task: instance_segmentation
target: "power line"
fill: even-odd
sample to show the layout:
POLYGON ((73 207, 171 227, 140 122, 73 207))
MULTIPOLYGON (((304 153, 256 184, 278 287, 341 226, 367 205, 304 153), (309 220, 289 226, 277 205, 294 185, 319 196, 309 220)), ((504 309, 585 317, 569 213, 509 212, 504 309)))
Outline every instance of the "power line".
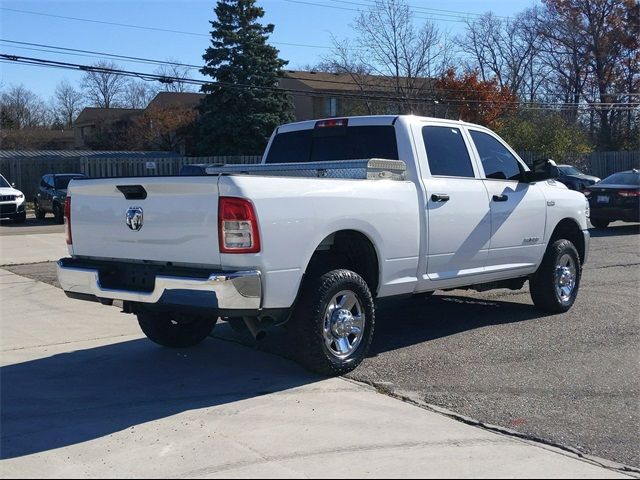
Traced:
MULTIPOLYGON (((210 37, 210 35, 197 32, 169 29, 164 28, 131 24, 78 17, 67 16, 27 10, 16 9, 7 7, 0 7, 1 10, 24 14, 69 20, 92 23, 143 30, 177 34, 201 37, 210 37)), ((270 43, 281 45, 296 47, 323 49, 331 49, 332 47, 328 46, 308 44, 281 42, 272 42, 270 43)))
MULTIPOLYGON (((170 60, 159 60, 141 57, 79 49, 36 43, 26 42, 4 39, 0 38, 0 43, 8 43, 20 48, 30 50, 56 54, 61 53, 67 55, 106 59, 108 60, 115 59, 128 61, 136 63, 161 65, 178 66, 187 69, 201 69, 202 65, 189 64, 170 60), (21 47, 22 45, 40 48, 35 48, 21 47), (60 50, 62 52, 58 52, 50 49, 60 50)), ((370 83, 366 83, 362 81, 347 81, 335 79, 317 78, 308 78, 307 80, 317 83, 325 84, 357 86, 361 88, 384 89, 389 89, 390 85, 385 85, 370 83)), ((451 89, 439 88, 438 92, 452 92, 459 93, 464 91, 474 93, 474 89, 451 89)), ((613 96, 640 96, 640 93, 619 92, 610 94, 613 96)), ((420 87, 404 86, 403 89, 407 91, 420 92, 426 90, 420 87)), ((561 94, 553 94, 556 98, 561 97, 561 94)), ((347 73, 340 74, 344 76, 350 75, 347 73)), ((295 71, 287 71, 293 73, 295 71)))
MULTIPOLYGON (((314 2, 302 0, 283 0, 289 3, 305 5, 328 8, 340 10, 358 12, 362 12, 362 9, 356 8, 333 5, 314 2)), ((415 18, 432 21, 441 21, 463 23, 466 21, 463 19, 455 19, 445 18, 429 17, 418 15, 414 12, 415 18)), ((366 7, 368 9, 372 7, 367 4, 358 3, 344 0, 332 0, 335 1, 339 1, 340 3, 357 5, 366 7)))
MULTIPOLYGON (((132 56, 110 53, 56 46, 45 44, 25 42, 5 39, 0 38, 0 43, 7 43, 15 45, 22 45, 32 47, 37 47, 49 49, 53 49, 63 51, 70 55, 84 56, 86 57, 115 59, 133 61, 141 63, 152 64, 176 66, 192 69, 200 69, 203 65, 188 64, 169 60, 158 60, 141 57, 132 56), (81 54, 90 54, 88 55, 79 55, 81 54)), ((60 53, 58 52, 50 52, 53 53, 60 53)))
MULTIPOLYGON (((326 93, 294 89, 277 86, 261 86, 214 81, 209 81, 186 78, 181 78, 117 69, 63 62, 53 60, 18 56, 6 54, 0 54, 0 60, 29 65, 51 67, 89 72, 108 73, 128 77, 135 77, 149 81, 159 81, 165 83, 179 82, 196 85, 212 85, 222 88, 247 89, 271 91, 285 91, 292 94, 315 97, 325 97, 326 93)), ((640 107, 640 103, 632 104, 618 102, 581 104, 563 104, 541 103, 534 106, 523 105, 518 102, 504 102, 520 108, 539 110, 574 108, 588 108, 601 107, 613 110, 627 110, 640 107)), ((365 94, 366 93, 353 94, 340 92, 331 94, 332 96, 373 102, 392 103, 433 104, 433 100, 421 99, 412 99, 392 96, 365 94)), ((456 104, 471 104, 494 103, 489 101, 450 99, 444 99, 443 102, 456 104)))

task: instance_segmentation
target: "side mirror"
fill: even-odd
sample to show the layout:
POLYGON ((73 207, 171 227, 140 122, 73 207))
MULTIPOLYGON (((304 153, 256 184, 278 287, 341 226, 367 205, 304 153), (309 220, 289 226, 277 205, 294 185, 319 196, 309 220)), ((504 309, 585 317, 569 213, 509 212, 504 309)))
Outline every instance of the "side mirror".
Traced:
POLYGON ((16 186, 15 182, 12 182, 11 185, 12 188, 16 188, 16 186))
POLYGON ((557 166, 553 160, 549 159, 536 159, 533 163, 533 167, 531 171, 527 172, 527 181, 530 182, 542 181, 556 177, 555 176, 553 167, 557 166))

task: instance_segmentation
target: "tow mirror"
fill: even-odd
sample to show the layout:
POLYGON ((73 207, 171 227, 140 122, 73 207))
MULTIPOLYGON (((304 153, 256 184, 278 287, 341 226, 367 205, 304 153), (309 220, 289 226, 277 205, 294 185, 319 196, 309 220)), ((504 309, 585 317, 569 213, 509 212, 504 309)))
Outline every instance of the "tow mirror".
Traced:
POLYGON ((553 160, 549 159, 536 159, 533 163, 533 167, 528 173, 527 177, 529 182, 543 181, 555 177, 554 171, 557 164, 553 160))

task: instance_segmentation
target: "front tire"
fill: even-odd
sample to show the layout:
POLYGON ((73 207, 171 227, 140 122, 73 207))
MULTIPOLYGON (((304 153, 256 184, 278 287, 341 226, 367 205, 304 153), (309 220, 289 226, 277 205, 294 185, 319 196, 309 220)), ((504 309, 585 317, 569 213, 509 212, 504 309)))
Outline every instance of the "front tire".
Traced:
POLYGON ((591 219, 590 221, 594 227, 598 229, 602 229, 607 228, 610 222, 606 220, 601 220, 591 219))
POLYGON ((217 318, 213 317, 195 316, 184 317, 162 313, 140 312, 137 316, 139 324, 143 332, 151 341, 162 346, 170 348, 183 348, 195 346, 200 343, 209 336, 216 324, 217 318))
POLYGON ((536 272, 530 279, 530 294, 535 305, 542 310, 554 313, 562 313, 567 311, 574 305, 579 289, 582 269, 579 255, 574 245, 569 240, 561 239, 555 241, 547 247, 542 263, 536 272))
POLYGON ((16 214, 16 215, 14 218, 14 223, 18 224, 22 224, 26 222, 26 212, 21 212, 23 213, 16 214))
POLYGON ((322 375, 333 376, 345 374, 355 369, 364 359, 372 342, 375 326, 375 309, 372 295, 368 286, 364 279, 353 271, 339 269, 328 272, 321 276, 307 279, 303 285, 300 299, 289 323, 289 333, 293 342, 297 347, 298 361, 309 370, 322 375))

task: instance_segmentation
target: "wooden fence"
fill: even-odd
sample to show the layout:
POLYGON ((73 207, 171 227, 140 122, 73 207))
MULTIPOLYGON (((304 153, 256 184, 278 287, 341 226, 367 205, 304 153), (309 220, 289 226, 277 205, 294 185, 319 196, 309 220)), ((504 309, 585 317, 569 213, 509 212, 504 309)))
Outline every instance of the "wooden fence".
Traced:
POLYGON ((0 173, 26 195, 28 201, 32 201, 35 196, 41 177, 46 174, 55 173, 82 173, 92 177, 115 177, 177 175, 185 164, 210 164, 214 163, 243 164, 259 163, 261 156, 212 156, 210 157, 184 157, 142 158, 110 157, 106 158, 92 157, 0 158, 0 173))
MULTIPOLYGON (((28 200, 33 200, 42 175, 49 173, 83 173, 91 177, 111 177, 177 175, 182 167, 187 164, 210 164, 215 163, 238 164, 251 164, 260 162, 261 156, 213 156, 209 157, 187 157, 143 158, 110 157, 106 158, 92 157, 0 158, 0 173, 11 182, 15 182, 17 188, 24 192, 28 200)), ((558 163, 575 165, 587 173, 603 178, 618 171, 640 168, 640 151, 620 151, 618 152, 594 152, 590 154, 579 154, 569 155, 558 161, 558 163)), ((522 157, 529 165, 534 160, 535 155, 523 151, 522 157)))

